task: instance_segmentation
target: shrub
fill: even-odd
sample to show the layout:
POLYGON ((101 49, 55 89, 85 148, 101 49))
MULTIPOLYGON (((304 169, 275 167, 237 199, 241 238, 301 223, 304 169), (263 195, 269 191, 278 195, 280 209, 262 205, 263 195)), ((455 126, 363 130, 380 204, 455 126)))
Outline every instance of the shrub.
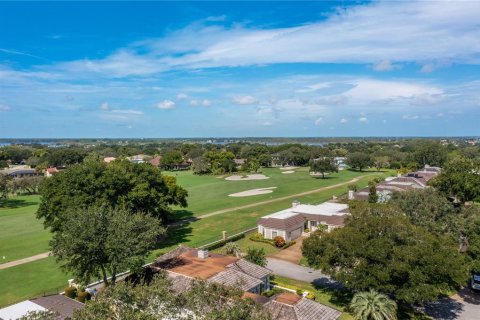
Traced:
POLYGON ((74 287, 68 287, 64 289, 65 295, 66 296, 72 299, 76 299, 75 298, 77 295, 77 289, 74 287))
POLYGON ((314 293, 313 292, 309 292, 306 297, 307 298, 311 300, 315 300, 315 298, 316 298, 314 293))
POLYGON ((229 242, 225 244, 224 249, 224 250, 227 255, 235 255, 240 252, 240 247, 238 244, 238 243, 233 242, 229 242))
POLYGON ((257 233, 253 234, 250 238, 250 239, 255 241, 256 240, 264 240, 264 236, 260 233, 257 233))
POLYGON ((350 190, 356 192, 358 191, 358 188, 356 184, 349 184, 348 186, 348 190, 350 190))
POLYGON ((299 295, 303 295, 303 290, 299 289, 296 289, 296 294, 299 295))
POLYGON ((262 248, 250 248, 250 246, 247 250, 247 253, 245 257, 246 260, 253 263, 258 265, 264 267, 267 265, 266 253, 264 249, 262 248))
POLYGON ((280 236, 278 236, 273 239, 273 240, 276 247, 280 248, 284 247, 286 243, 284 238, 280 236))
POLYGON ((310 229, 309 228, 305 228, 304 231, 305 233, 309 233, 310 231, 310 229))
POLYGON ((81 291, 83 292, 79 292, 77 296, 77 300, 80 302, 85 303, 86 301, 91 299, 91 297, 90 293, 89 293, 85 291, 81 291))

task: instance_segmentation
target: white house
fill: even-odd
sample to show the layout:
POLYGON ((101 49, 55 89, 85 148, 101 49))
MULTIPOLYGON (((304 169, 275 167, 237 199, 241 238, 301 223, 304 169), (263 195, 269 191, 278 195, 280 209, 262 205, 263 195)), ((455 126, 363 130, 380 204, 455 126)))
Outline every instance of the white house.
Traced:
POLYGON ((302 235, 305 228, 315 231, 321 225, 326 226, 327 231, 343 226, 345 218, 349 214, 348 205, 334 201, 330 201, 317 205, 305 205, 296 201, 292 203, 292 207, 263 217, 258 221, 258 232, 262 234, 267 239, 272 239, 278 236, 283 237, 287 242, 294 240, 302 235))

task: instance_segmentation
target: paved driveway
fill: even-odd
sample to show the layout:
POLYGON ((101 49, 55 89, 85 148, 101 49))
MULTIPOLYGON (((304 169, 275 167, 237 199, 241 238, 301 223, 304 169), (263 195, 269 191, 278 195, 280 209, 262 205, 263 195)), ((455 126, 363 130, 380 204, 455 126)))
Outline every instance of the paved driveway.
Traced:
POLYGON ((302 257, 301 247, 303 241, 303 237, 301 237, 297 239, 295 244, 270 256, 271 257, 277 259, 283 260, 297 264, 299 263, 302 257))
POLYGON ((312 282, 316 284, 328 287, 341 287, 341 284, 333 280, 329 277, 318 270, 316 270, 306 267, 290 262, 273 258, 268 256, 267 261, 268 261, 267 268, 271 269, 273 272, 275 274, 293 279, 308 282, 312 282))
POLYGON ((461 290, 458 294, 450 298, 444 298, 434 303, 429 304, 425 308, 426 313, 435 319, 440 320, 480 320, 480 293, 476 293, 467 288, 461 290))

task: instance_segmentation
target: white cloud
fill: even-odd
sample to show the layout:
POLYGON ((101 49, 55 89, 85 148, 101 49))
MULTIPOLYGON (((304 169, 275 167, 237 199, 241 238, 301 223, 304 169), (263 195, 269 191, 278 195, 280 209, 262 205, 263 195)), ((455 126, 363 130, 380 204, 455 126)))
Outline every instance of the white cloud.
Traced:
POLYGON ((378 63, 373 65, 373 69, 376 71, 389 71, 397 69, 401 68, 400 67, 399 65, 392 64, 391 61, 387 60, 382 60, 382 61, 378 63))
POLYGON ((99 109, 100 107, 100 109, 106 111, 104 110, 109 110, 109 106, 108 102, 104 102, 100 105, 99 109))
POLYGON ((190 105, 193 106, 197 106, 198 105, 198 101, 194 99, 190 100, 190 105))
POLYGON ((263 126, 267 126, 268 127, 273 125, 271 122, 267 121, 263 123, 263 126))
POLYGON ((11 110, 11 107, 8 105, 4 104, 0 104, 0 112, 6 112, 11 110))
POLYGON ((170 100, 164 100, 156 105, 160 109, 171 109, 175 108, 176 105, 175 102, 174 102, 170 100))
POLYGON ((188 95, 184 93, 179 93, 177 96, 177 100, 184 100, 188 99, 188 95))
POLYGON ((316 119, 314 123, 316 124, 314 125, 318 125, 317 126, 322 124, 324 122, 324 118, 322 117, 320 117, 316 119))
POLYGON ((232 101, 234 104, 241 105, 252 105, 257 103, 258 101, 255 97, 248 95, 244 95, 246 96, 237 96, 233 97, 232 101))
POLYGON ((348 119, 344 118, 341 118, 340 121, 340 123, 344 124, 348 122, 348 119))
POLYGON ((368 122, 368 118, 364 117, 360 117, 358 120, 360 122, 364 122, 362 123, 368 122))
POLYGON ((202 106, 207 107, 211 106, 211 104, 212 104, 210 100, 206 99, 205 98, 202 102, 202 106))
POLYGON ((408 115, 404 115, 403 114, 402 119, 407 120, 417 120, 421 117, 417 115, 410 115, 406 114, 408 115))
POLYGON ((137 110, 127 109, 115 109, 110 111, 110 112, 116 114, 134 115, 141 115, 144 113, 142 112, 137 110))

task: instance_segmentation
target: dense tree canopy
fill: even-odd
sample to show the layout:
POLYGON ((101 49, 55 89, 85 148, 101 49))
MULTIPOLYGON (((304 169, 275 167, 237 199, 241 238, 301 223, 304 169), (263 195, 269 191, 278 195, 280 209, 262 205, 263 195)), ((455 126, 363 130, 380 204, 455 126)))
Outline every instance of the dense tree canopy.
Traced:
POLYGON ((325 178, 325 173, 334 172, 338 172, 338 168, 333 159, 333 158, 328 157, 325 157, 317 159, 310 161, 310 172, 316 173, 320 173, 322 174, 322 178, 325 178))
POLYGON ((457 157, 446 163, 441 172, 437 177, 431 180, 430 184, 447 196, 461 202, 472 201, 480 196, 480 161, 457 157))
POLYGON ((170 170, 174 169, 178 166, 184 162, 183 156, 181 152, 179 151, 173 150, 165 153, 162 158, 161 162, 161 166, 163 169, 170 170))
POLYGON ((372 165, 372 160, 371 156, 365 153, 359 152, 354 152, 349 155, 346 162, 349 166, 355 169, 357 169, 361 171, 366 168, 367 168, 372 165))
POLYGON ((413 160, 417 163, 419 167, 424 167, 425 165, 436 166, 442 166, 447 160, 448 154, 447 149, 438 142, 434 141, 419 141, 414 147, 414 152, 410 154, 413 156, 413 160))
POLYGON ((161 273, 154 278, 149 285, 139 285, 133 286, 126 282, 120 283, 100 293, 94 301, 90 301, 84 308, 75 312, 72 320, 117 319, 117 315, 121 315, 121 319, 138 320, 145 320, 168 319, 174 320, 205 319, 220 320, 224 319, 235 320, 270 320, 271 316, 263 307, 252 300, 242 298, 243 291, 236 288, 229 288, 199 280, 192 280, 190 286, 187 291, 180 294, 174 291, 171 281, 167 275, 161 273))
POLYGON ((345 228, 336 229, 329 233, 316 233, 303 241, 302 250, 310 265, 321 269, 327 274, 340 281, 345 287, 358 291, 363 291, 371 288, 394 297, 398 301, 409 303, 419 303, 432 300, 443 294, 464 284, 467 276, 467 269, 464 257, 457 249, 459 245, 449 237, 445 237, 434 235, 422 228, 411 224, 408 218, 390 208, 377 204, 361 210, 357 209, 348 219, 345 228))
POLYGON ((86 209, 72 209, 63 216, 64 224, 61 230, 55 233, 50 243, 52 253, 61 264, 63 268, 75 276, 76 280, 87 285, 91 279, 103 278, 104 284, 115 283, 115 277, 118 273, 131 269, 139 269, 145 262, 149 250, 153 249, 165 232, 158 219, 141 213, 133 213, 123 209, 114 209, 106 207, 91 207, 86 209), (112 280, 107 280, 108 275, 112 275, 112 280))
POLYGON ((40 187, 41 201, 37 214, 37 218, 43 218, 46 227, 51 227, 54 231, 60 229, 63 222, 63 216, 68 209, 89 206, 106 206, 113 207, 120 206, 132 211, 140 211, 164 220, 168 219, 172 212, 170 205, 186 206, 187 191, 177 185, 174 177, 168 176, 163 176, 159 170, 149 164, 133 164, 128 161, 115 161, 108 164, 102 162, 92 161, 72 166, 43 181, 40 187))

